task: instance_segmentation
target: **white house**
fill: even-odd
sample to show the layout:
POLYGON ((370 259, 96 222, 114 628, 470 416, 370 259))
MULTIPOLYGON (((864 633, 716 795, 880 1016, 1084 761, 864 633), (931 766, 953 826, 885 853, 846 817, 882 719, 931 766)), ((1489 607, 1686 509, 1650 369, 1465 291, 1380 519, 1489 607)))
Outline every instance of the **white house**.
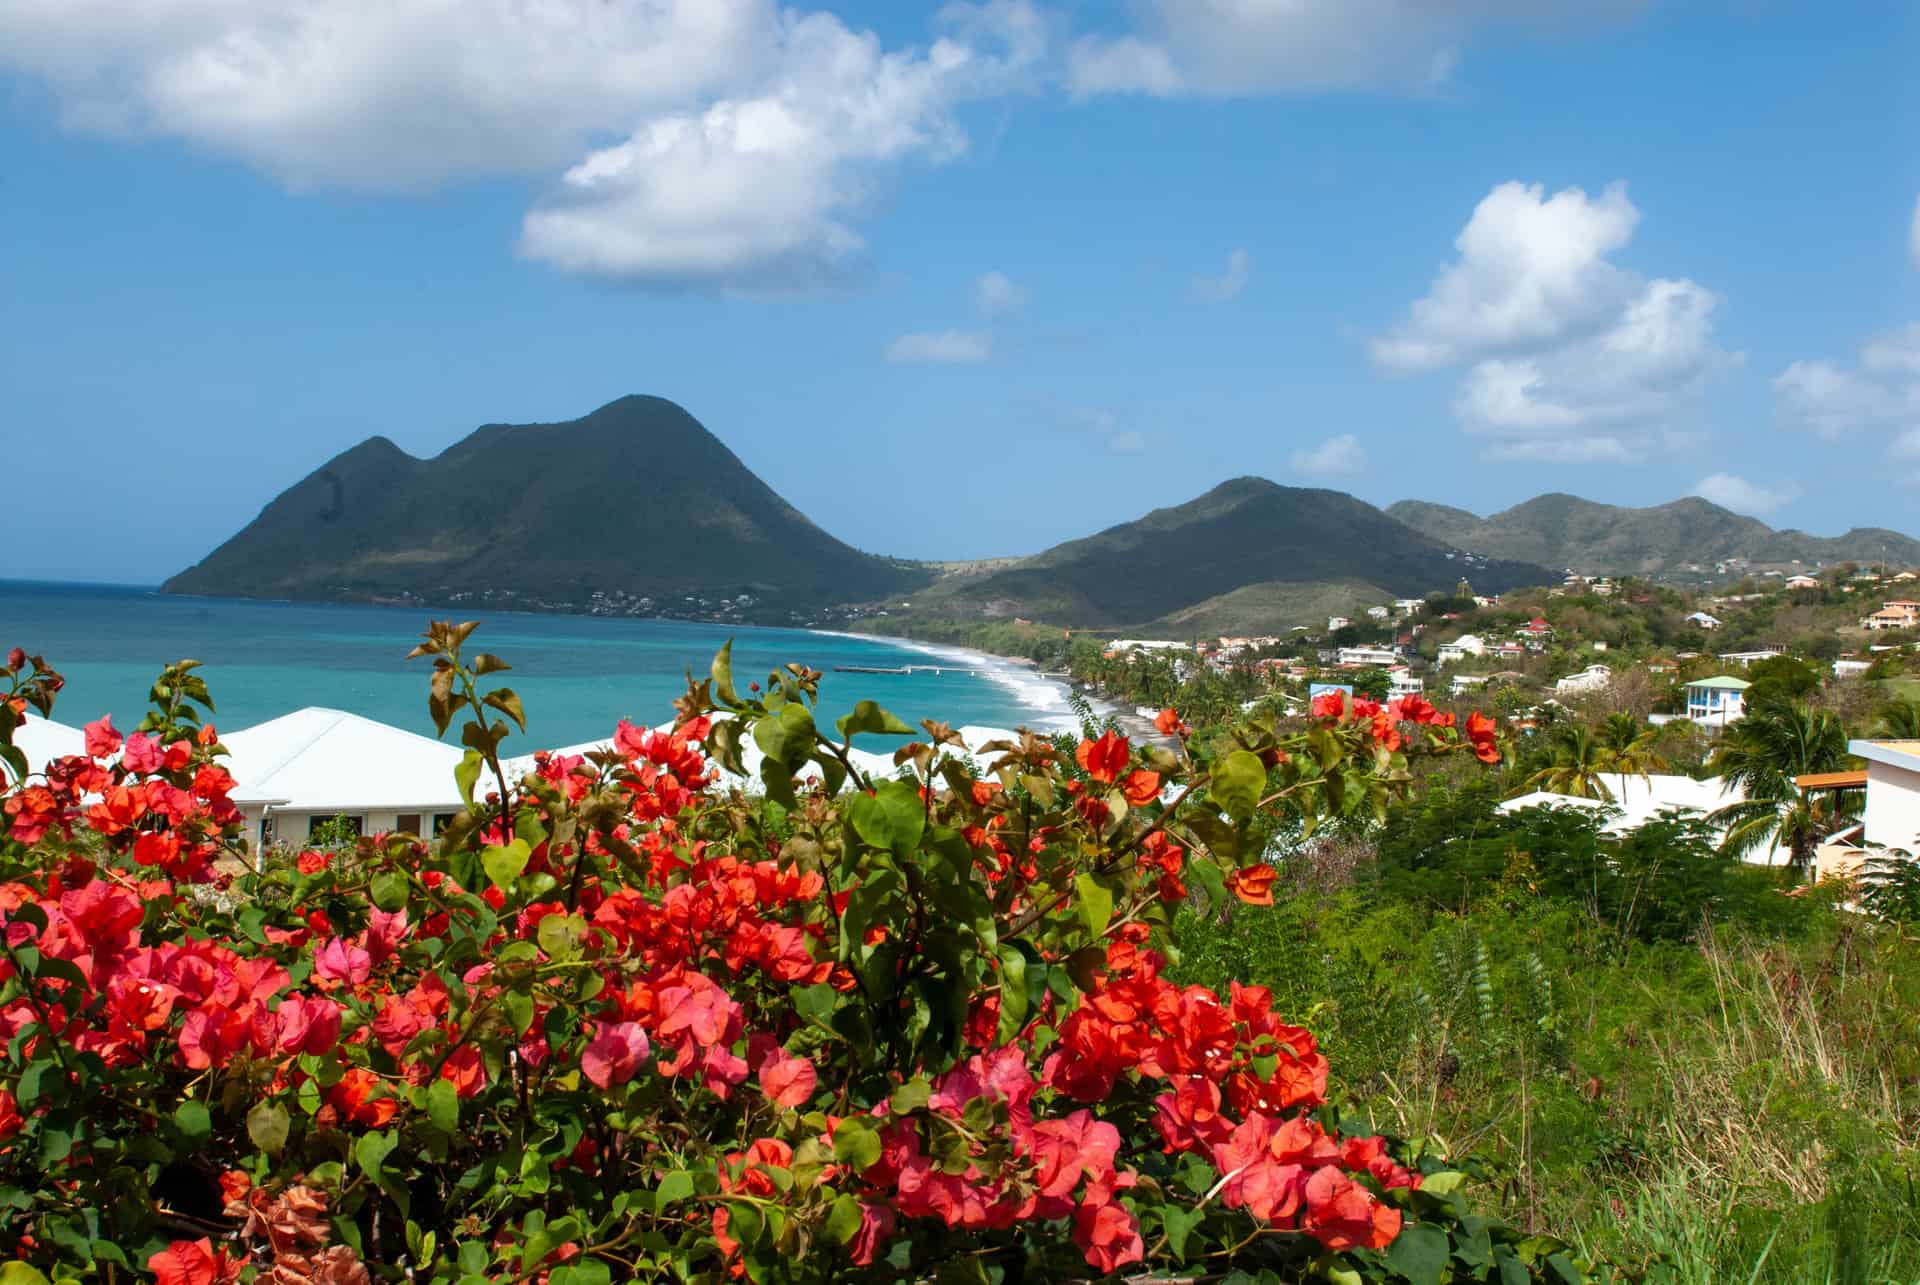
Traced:
POLYGON ((238 783, 231 796, 245 817, 245 837, 257 849, 275 844, 297 846, 305 842, 313 825, 342 815, 364 834, 399 830, 429 837, 463 806, 453 775, 465 752, 459 747, 346 712, 309 706, 258 725, 221 735, 230 755, 225 765, 238 783))
POLYGON ((1424 680, 1414 676, 1406 668, 1397 668, 1389 672, 1389 699, 1422 693, 1424 689, 1424 680))
POLYGON ((1484 639, 1477 635, 1469 633, 1439 646, 1437 656, 1440 664, 1456 663, 1470 657, 1481 657, 1487 652, 1487 645, 1484 639))
POLYGON ((1697 611, 1684 618, 1686 622, 1705 630, 1714 630, 1721 627, 1721 620, 1703 611, 1697 611))
MULTIPOLYGON (((1603 827, 1604 832, 1615 835, 1627 834, 1667 811, 1703 818, 1725 807, 1744 800, 1744 792, 1718 778, 1699 780, 1670 774, 1605 774, 1600 779, 1610 798, 1600 801, 1536 790, 1499 804, 1499 810, 1508 813, 1536 806, 1565 807, 1591 811, 1614 809, 1618 812, 1603 827)), ((1751 864, 1785 864, 1787 850, 1772 844, 1767 848, 1746 854, 1744 859, 1751 864)), ((1725 837, 1722 830, 1712 836, 1716 843, 1725 837)))
POLYGON ((1854 740, 1848 745, 1851 752, 1867 760, 1866 802, 1862 819, 1864 840, 1870 844, 1901 849, 1920 856, 1920 741, 1886 741, 1854 740))
POLYGON ((1457 696, 1484 686, 1488 680, 1487 675, 1463 674, 1452 675, 1450 689, 1452 694, 1457 696))
POLYGON ((1780 647, 1763 647, 1755 650, 1719 654, 1719 659, 1745 666, 1758 661, 1774 658, 1786 654, 1780 647))
POLYGON ((1883 609, 1860 619, 1861 627, 1871 630, 1890 629, 1909 629, 1920 628, 1920 602, 1905 600, 1885 601, 1883 609))
POLYGON ((1336 663, 1342 667, 1354 668, 1373 667, 1387 667, 1396 663, 1399 659, 1396 651, 1388 646, 1363 646, 1340 647, 1336 653, 1336 663))
POLYGON ((1336 631, 1349 626, 1353 623, 1349 617, 1336 615, 1327 617, 1327 627, 1329 631, 1336 631))
POLYGON ((1426 605, 1424 599, 1403 598, 1394 601, 1393 606, 1394 611, 1401 615, 1411 615, 1423 609, 1426 605))
POLYGON ((1697 724, 1712 727, 1722 727, 1744 716, 1744 694, 1751 684, 1744 680, 1727 676, 1715 676, 1686 684, 1687 706, 1686 717, 1697 724))
POLYGON ((1836 659, 1832 664, 1832 671, 1837 678, 1849 678, 1864 675, 1871 667, 1871 662, 1867 661, 1850 659, 1836 659))
POLYGON ((1390 608, 1386 606, 1371 606, 1366 609, 1366 614, 1371 618, 1377 621, 1384 621, 1388 619, 1391 613, 1390 608))
POLYGON ((1812 590, 1820 588, 1820 582, 1816 578, 1805 575, 1796 575, 1786 580, 1783 585, 1790 590, 1812 590))
POLYGON ((84 753, 85 735, 81 729, 29 713, 13 733, 13 744, 21 750, 27 760, 29 773, 41 774, 52 760, 84 753))
POLYGON ((1555 684, 1554 691, 1559 694, 1589 693, 1603 690, 1612 682, 1612 670, 1604 664, 1595 664, 1578 673, 1561 678, 1555 684))

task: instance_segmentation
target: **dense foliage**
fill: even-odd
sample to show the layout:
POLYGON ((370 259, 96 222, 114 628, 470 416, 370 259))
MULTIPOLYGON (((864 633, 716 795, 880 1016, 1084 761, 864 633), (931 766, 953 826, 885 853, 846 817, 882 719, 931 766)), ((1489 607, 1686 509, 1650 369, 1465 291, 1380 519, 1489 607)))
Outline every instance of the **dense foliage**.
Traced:
MULTIPOLYGON (((1169 978, 1167 930, 1178 907, 1270 902, 1276 873, 1257 838, 1281 814, 1295 827, 1387 811, 1414 756, 1500 758, 1488 720, 1458 726, 1423 702, 1321 707, 1305 732, 1248 723, 1216 751, 1138 750, 1114 732, 1062 744, 1025 734, 976 766, 938 722, 896 752, 898 779, 868 780, 847 753, 854 736, 912 734, 888 712, 863 702, 828 736, 812 720, 820 675, 794 666, 738 691, 724 651, 662 731, 620 724, 612 750, 585 758, 544 755, 522 781, 507 780, 498 751, 522 716, 517 695, 483 683, 505 663, 467 648, 472 625, 435 624, 415 653, 432 658, 431 712, 470 748, 456 777, 469 805, 433 844, 403 833, 269 860, 235 849, 237 812, 205 688, 188 661, 166 671, 137 730, 89 724, 85 752, 14 783, 5 800, 0 1189, 7 1281, 152 1273, 164 1282, 720 1280, 1061 1280, 1177 1270, 1244 1280, 1575 1280, 1576 1266, 1557 1243, 1469 1213, 1463 1179, 1432 1147, 1348 1128, 1328 1102, 1328 1060, 1262 987, 1181 985, 1169 978), (761 757, 759 793, 738 790, 751 744, 761 757)), ((59 676, 15 651, 0 733, 28 706, 50 707, 59 676)), ((1167 710, 1160 729, 1179 746, 1187 729, 1167 710)))

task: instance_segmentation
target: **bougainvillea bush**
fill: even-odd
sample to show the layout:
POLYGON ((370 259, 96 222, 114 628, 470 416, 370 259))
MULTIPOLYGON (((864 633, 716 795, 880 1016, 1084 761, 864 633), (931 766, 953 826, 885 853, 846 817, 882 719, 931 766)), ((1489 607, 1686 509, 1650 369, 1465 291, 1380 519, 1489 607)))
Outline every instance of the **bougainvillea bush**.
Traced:
POLYGON ((1306 731, 1249 725, 1208 761, 1192 761, 1177 714, 1161 716, 1166 746, 1138 747, 1112 730, 1074 742, 1023 734, 972 761, 942 724, 913 729, 865 701, 830 731, 815 724, 819 674, 794 666, 737 691, 724 651, 663 731, 621 723, 608 753, 536 759, 538 771, 508 780, 499 751, 523 715, 511 689, 481 689, 505 663, 467 648, 472 625, 434 624, 416 654, 430 658, 432 715, 469 748, 456 777, 469 806, 440 837, 369 836, 348 852, 247 853, 205 688, 187 661, 165 671, 137 728, 90 723, 84 752, 28 777, 10 734, 28 706, 49 710, 61 680, 37 658, 11 655, 0 732, 6 753, 0 1096, 0 1282, 157 1276, 162 1282, 611 1281, 1497 1280, 1575 1279, 1561 1247, 1468 1214, 1460 1172, 1416 1147, 1341 1126, 1315 1039, 1251 986, 1222 995, 1165 981, 1171 909, 1264 901, 1274 871, 1246 839, 1275 808, 1307 820, 1382 808, 1416 754, 1498 755, 1490 722, 1457 728, 1422 701, 1318 707, 1306 731), (847 750, 856 736, 908 736, 894 780, 864 777, 847 750), (754 790, 737 788, 749 742, 765 757, 754 790))

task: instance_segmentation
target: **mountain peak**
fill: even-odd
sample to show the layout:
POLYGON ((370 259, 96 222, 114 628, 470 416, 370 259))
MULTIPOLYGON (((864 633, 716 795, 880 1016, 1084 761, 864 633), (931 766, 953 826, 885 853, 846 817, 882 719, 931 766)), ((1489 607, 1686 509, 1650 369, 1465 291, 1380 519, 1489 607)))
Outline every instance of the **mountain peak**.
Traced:
POLYGON ((365 440, 282 493, 244 530, 163 587, 172 592, 313 599, 493 593, 492 601, 586 602, 595 592, 654 598, 751 596, 816 604, 865 600, 925 581, 922 574, 850 548, 815 526, 757 477, 684 408, 664 398, 633 394, 563 424, 485 425, 430 460, 416 459, 382 436, 365 440))

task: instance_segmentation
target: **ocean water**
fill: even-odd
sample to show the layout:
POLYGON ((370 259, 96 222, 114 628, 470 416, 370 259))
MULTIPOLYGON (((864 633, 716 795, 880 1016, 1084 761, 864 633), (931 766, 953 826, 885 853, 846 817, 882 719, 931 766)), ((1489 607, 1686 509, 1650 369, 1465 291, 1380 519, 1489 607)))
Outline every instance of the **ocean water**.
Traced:
MULTIPOLYGON (((198 659, 216 705, 215 725, 233 731, 311 704, 338 708, 433 736, 426 706, 430 661, 404 659, 431 616, 452 611, 177 597, 144 588, 0 581, 0 650, 17 645, 42 656, 68 679, 53 712, 58 720, 76 725, 110 712, 123 730, 137 722, 158 669, 174 659, 198 659)), ((608 736, 620 718, 653 725, 672 718, 671 701, 685 691, 685 672, 704 678, 714 652, 732 637, 735 680, 741 688, 789 661, 824 671, 820 709, 823 725, 862 699, 876 700, 911 724, 930 717, 951 723, 1051 729, 1069 724, 1064 689, 1007 661, 946 648, 811 631, 519 613, 483 613, 469 647, 496 653, 514 667, 493 679, 517 690, 527 711, 528 733, 508 741, 509 752, 575 744, 608 736), (943 660, 975 671, 904 675, 833 673, 834 666, 938 665, 943 660)))

